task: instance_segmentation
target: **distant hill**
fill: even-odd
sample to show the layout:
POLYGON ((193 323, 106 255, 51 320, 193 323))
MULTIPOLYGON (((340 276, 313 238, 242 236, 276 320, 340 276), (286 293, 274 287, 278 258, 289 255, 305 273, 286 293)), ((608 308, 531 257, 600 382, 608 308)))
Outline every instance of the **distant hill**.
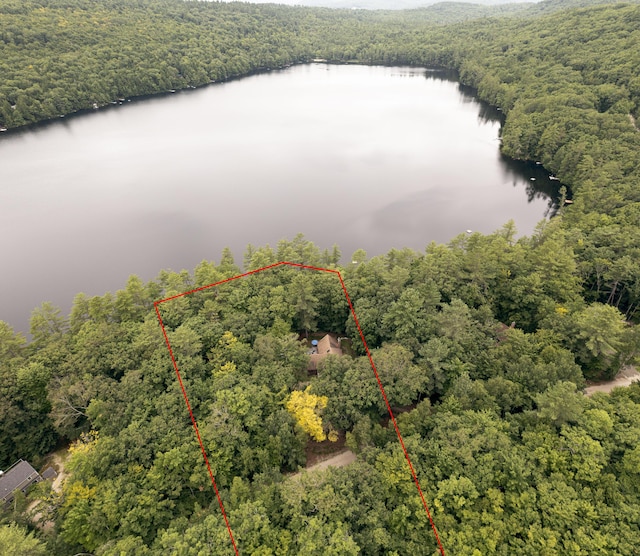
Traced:
POLYGON ((627 4, 636 4, 640 2, 640 0, 625 0, 624 2, 620 2, 620 0, 542 0, 534 6, 531 6, 529 11, 534 14, 538 14, 551 13, 563 10, 599 5, 616 4, 626 3, 627 4))
MULTIPOLYGON (((433 13, 442 14, 447 23, 454 21, 461 21, 482 17, 507 15, 518 12, 527 12, 533 15, 538 15, 555 12, 559 10, 607 4, 620 3, 620 0, 533 0, 522 2, 518 0, 473 0, 469 2, 436 2, 428 0, 241 0, 246 2, 259 4, 272 3, 293 6, 325 7, 339 9, 394 10, 428 10, 433 13)), ((624 3, 637 4, 640 0, 629 0, 624 3)))
MULTIPOLYGON (((620 0, 531 0, 533 1, 520 3, 514 2, 505 3, 477 2, 472 3, 449 1, 435 3, 424 7, 406 10, 412 19, 440 24, 450 24, 488 17, 504 17, 508 16, 529 17, 535 17, 570 9, 609 4, 619 4, 620 0)), ((640 3, 640 0, 628 0, 624 3, 632 4, 640 3)))
POLYGON ((421 8, 409 10, 406 13, 414 20, 436 23, 437 24, 450 24, 488 17, 496 17, 523 14, 534 8, 538 4, 528 3, 513 3, 505 4, 483 5, 474 3, 458 2, 440 2, 435 4, 421 8))
MULTIPOLYGON (((436 4, 437 2, 426 0, 274 0, 245 0, 251 3, 274 3, 290 5, 336 8, 347 9, 389 10, 400 10, 422 8, 436 4)), ((513 4, 521 3, 519 0, 474 0, 473 4, 485 6, 513 4)), ((533 0, 534 3, 539 0, 533 0)))

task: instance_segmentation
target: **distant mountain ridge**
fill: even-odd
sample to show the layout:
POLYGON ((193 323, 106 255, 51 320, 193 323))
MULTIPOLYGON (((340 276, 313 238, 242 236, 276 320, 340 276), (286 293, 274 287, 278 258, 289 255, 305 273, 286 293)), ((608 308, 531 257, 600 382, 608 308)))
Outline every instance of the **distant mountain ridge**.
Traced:
POLYGON ((543 1, 498 3, 460 2, 453 1, 439 2, 426 6, 404 11, 411 12, 413 17, 437 23, 448 24, 487 17, 503 17, 508 16, 531 17, 554 13, 559 11, 600 5, 621 4, 638 4, 640 0, 628 0, 624 2, 617 0, 541 0, 543 1))
POLYGON ((563 10, 601 5, 622 4, 636 4, 640 2, 640 0, 626 0, 622 2, 619 0, 543 0, 530 7, 530 11, 533 13, 551 13, 563 10))
MULTIPOLYGON (((481 0, 477 2, 447 1, 421 5, 409 8, 409 4, 420 4, 422 0, 401 0, 395 4, 395 9, 381 8, 377 12, 384 18, 408 18, 414 21, 421 21, 439 25, 447 25, 485 18, 514 17, 523 18, 536 17, 554 13, 559 11, 600 5, 623 4, 638 4, 640 0, 627 0, 623 2, 619 0, 548 0, 524 2, 494 2, 490 0, 481 0)), ((344 5, 340 7, 336 4, 346 4, 356 0, 302 0, 309 6, 314 5, 318 7, 332 7, 336 9, 344 9, 344 5)), ((375 10, 374 5, 388 4, 390 0, 362 0, 360 9, 375 10)))
POLYGON ((411 10, 442 14, 446 19, 445 23, 460 21, 482 17, 492 17, 527 12, 533 15, 556 12, 561 10, 591 6, 622 3, 637 4, 640 0, 628 0, 624 2, 617 0, 532 0, 528 2, 522 2, 518 0, 474 0, 470 2, 434 2, 427 0, 241 0, 249 3, 262 4, 268 3, 294 6, 323 7, 337 9, 353 9, 394 11, 411 10))
MULTIPOLYGON (((424 8, 439 4, 439 2, 434 2, 427 0, 304 0, 291 3, 302 5, 331 7, 338 8, 352 8, 369 9, 396 10, 424 8)), ((520 3, 519 0, 475 0, 473 4, 488 6, 520 3)))

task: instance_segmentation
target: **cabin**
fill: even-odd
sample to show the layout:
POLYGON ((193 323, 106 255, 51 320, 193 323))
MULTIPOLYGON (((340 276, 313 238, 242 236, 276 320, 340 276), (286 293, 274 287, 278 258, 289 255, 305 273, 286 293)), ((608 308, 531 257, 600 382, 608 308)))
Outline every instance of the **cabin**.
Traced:
POLYGON ((342 355, 343 351, 340 347, 339 339, 334 334, 327 334, 319 340, 313 340, 309 355, 309 362, 307 370, 308 374, 311 375, 316 376, 317 374, 319 362, 328 355, 342 355))
POLYGON ((13 501, 15 494, 19 491, 25 493, 30 486, 43 480, 43 478, 27 461, 19 460, 2 473, 0 470, 0 504, 6 505, 13 501))

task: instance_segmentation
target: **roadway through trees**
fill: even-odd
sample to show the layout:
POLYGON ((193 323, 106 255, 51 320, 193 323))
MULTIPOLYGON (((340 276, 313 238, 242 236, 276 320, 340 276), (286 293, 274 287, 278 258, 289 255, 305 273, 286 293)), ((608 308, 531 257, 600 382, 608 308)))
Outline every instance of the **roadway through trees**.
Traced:
POLYGON ((629 366, 623 369, 613 380, 594 384, 585 388, 585 395, 590 396, 597 392, 601 392, 610 393, 614 388, 630 386, 633 382, 640 381, 640 374, 635 367, 629 366))

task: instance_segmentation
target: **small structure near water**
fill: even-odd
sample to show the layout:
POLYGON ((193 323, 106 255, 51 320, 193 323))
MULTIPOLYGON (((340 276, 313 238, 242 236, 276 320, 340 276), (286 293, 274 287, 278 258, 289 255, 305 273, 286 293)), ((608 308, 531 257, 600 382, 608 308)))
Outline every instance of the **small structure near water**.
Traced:
POLYGON ((313 340, 309 353, 309 363, 307 369, 309 375, 317 375, 318 363, 328 355, 343 355, 338 338, 332 334, 327 334, 319 340, 313 340))

